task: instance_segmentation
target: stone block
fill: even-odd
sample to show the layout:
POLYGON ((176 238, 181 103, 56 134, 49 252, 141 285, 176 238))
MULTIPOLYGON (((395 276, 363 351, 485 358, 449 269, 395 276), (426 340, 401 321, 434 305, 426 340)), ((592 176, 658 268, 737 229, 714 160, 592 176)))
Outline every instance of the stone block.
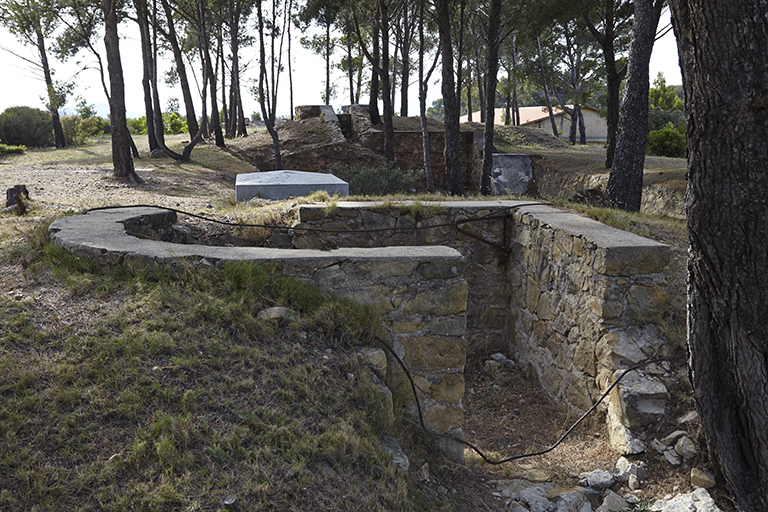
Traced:
POLYGON ((450 279, 462 274, 465 268, 464 261, 454 260, 456 261, 448 261, 443 260, 439 261, 425 261, 418 264, 418 271, 421 277, 426 280, 439 279, 450 279))
POLYGON ((467 326, 467 320, 466 315, 458 315, 460 316, 448 317, 439 317, 430 322, 428 329, 430 334, 440 336, 456 336, 460 337, 465 334, 467 326))
POLYGON ((591 340, 585 337, 581 340, 577 346, 574 357, 574 367, 592 377, 597 376, 597 368, 594 348, 592 345, 591 340))
POLYGON ((349 185, 339 178, 330 174, 289 170, 238 174, 236 178, 236 198, 238 202, 246 201, 258 197, 276 200, 305 196, 317 191, 324 191, 332 195, 337 194, 346 197, 349 193, 349 185))
POLYGON ((430 400, 425 400, 422 404, 422 412, 425 424, 428 429, 441 433, 449 432, 461 428, 463 423, 464 415, 463 409, 459 406, 451 405, 430 400))
POLYGON ((506 309, 494 307, 486 307, 481 315, 481 322, 484 327, 488 329, 495 330, 503 329, 506 323, 507 314, 506 309))
POLYGON ((425 322, 400 322, 396 321, 391 324, 393 334, 407 334, 423 330, 425 326, 425 322))
POLYGON ((385 378, 387 370, 387 362, 386 353, 381 349, 369 347, 360 347, 357 352, 364 364, 371 368, 375 375, 382 379, 385 378))
POLYGON ((432 384, 430 392, 430 398, 438 401, 447 402, 455 402, 463 398, 465 390, 465 384, 464 375, 460 373, 451 373, 447 374, 442 374, 438 382, 432 384))
POLYGON ((404 361, 410 370, 423 371, 443 370, 453 368, 463 368, 466 363, 466 351, 467 345, 466 341, 460 338, 442 337, 432 337, 414 336, 400 339, 405 351, 404 361))
MULTIPOLYGON (((630 428, 638 428, 654 422, 663 417, 669 394, 664 384, 654 378, 636 371, 632 371, 627 374, 611 392, 611 399, 609 407, 624 426, 630 428)), ((613 375, 614 380, 619 378, 625 371, 617 370, 613 375)))
POLYGON ((367 287, 344 289, 346 290, 339 290, 339 292, 362 305, 368 305, 372 306, 377 314, 385 314, 395 309, 391 302, 392 292, 390 288, 382 285, 372 285, 367 287))
POLYGON ((642 319, 654 312, 658 312, 663 308, 666 303, 666 293, 664 289, 656 286, 631 286, 627 294, 627 300, 631 314, 636 318, 642 319))
POLYGON ((468 284, 464 280, 451 285, 445 286, 434 286, 420 289, 412 298, 407 301, 404 307, 404 314, 408 317, 415 315, 427 315, 442 316, 455 314, 465 312, 467 306, 468 284))

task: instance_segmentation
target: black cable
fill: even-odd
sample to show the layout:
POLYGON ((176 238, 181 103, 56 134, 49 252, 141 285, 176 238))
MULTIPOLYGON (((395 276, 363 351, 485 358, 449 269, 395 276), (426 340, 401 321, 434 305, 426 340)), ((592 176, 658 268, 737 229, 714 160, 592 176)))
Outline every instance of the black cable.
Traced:
POLYGON ((498 465, 525 458, 543 455, 553 450, 559 446, 583 420, 589 416, 608 395, 615 386, 630 372, 650 364, 685 356, 681 354, 660 358, 648 359, 627 369, 612 383, 598 400, 594 403, 592 407, 581 416, 559 439, 556 443, 545 449, 537 452, 517 455, 498 460, 491 460, 477 447, 465 440, 455 436, 432 431, 427 428, 424 421, 421 407, 415 384, 411 375, 405 364, 392 348, 387 345, 384 341, 377 337, 377 341, 393 356, 404 371, 411 384, 417 408, 420 424, 423 430, 431 435, 448 439, 458 442, 466 446, 475 452, 487 463, 493 465, 498 465))

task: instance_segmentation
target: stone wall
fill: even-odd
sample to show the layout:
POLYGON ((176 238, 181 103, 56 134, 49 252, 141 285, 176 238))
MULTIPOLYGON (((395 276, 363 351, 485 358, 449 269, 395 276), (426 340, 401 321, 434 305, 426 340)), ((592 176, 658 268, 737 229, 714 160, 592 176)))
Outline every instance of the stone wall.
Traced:
MULTIPOLYGON (((469 351, 503 349, 518 360, 555 400, 583 411, 589 408, 623 370, 654 355, 666 355, 668 347, 652 321, 666 302, 663 270, 672 254, 665 245, 547 206, 529 206, 513 201, 395 205, 338 204, 334 209, 302 205, 293 238, 293 246, 322 248, 341 246, 373 247, 434 244, 450 245, 466 257, 465 279, 468 286, 467 324, 466 335, 469 351), (457 231, 453 224, 460 219, 481 217, 496 212, 508 212, 506 231, 503 218, 461 225, 484 239, 502 246, 506 234, 511 254, 457 231), (301 226, 341 231, 325 234, 302 232, 301 226)), ((664 413, 667 391, 660 379, 666 369, 652 364, 644 373, 636 372, 616 389, 607 411, 612 444, 621 453, 637 453, 643 443, 634 438, 631 430, 654 421, 664 413)))
MULTIPOLYGON (((426 427, 437 432, 461 435, 463 420, 464 371, 467 349, 464 336, 468 288, 464 275, 465 259, 457 250, 442 246, 365 248, 346 248, 330 250, 264 248, 260 247, 216 247, 172 242, 185 238, 174 232, 175 212, 151 207, 129 207, 116 209, 92 211, 82 215, 59 218, 50 225, 49 232, 52 242, 79 256, 107 265, 121 265, 134 268, 163 263, 203 264, 216 267, 231 261, 252 261, 276 266, 284 274, 304 279, 336 294, 347 296, 362 304, 372 306, 382 319, 380 335, 407 365, 417 386, 426 427)), ((413 394, 400 367, 391 355, 382 377, 398 399, 396 403, 405 405, 415 414, 413 394)), ((463 462, 463 445, 443 438, 439 445, 451 457, 463 462)))
MULTIPOLYGON (((523 208, 517 214, 519 231, 509 272, 510 285, 515 292, 510 299, 512 316, 508 337, 520 360, 527 362, 531 373, 553 397, 583 410, 590 408, 597 397, 612 383, 617 371, 631 366, 652 356, 666 354, 666 343, 652 322, 666 303, 664 269, 672 254, 667 246, 629 233, 607 227, 598 222, 542 207, 523 208)), ((646 390, 633 400, 642 404, 626 404, 625 394, 614 399, 614 420, 618 419, 627 428, 635 428, 655 420, 664 412, 663 401, 667 389, 653 375, 666 373, 662 367, 652 365, 642 377, 646 390)))
MULTIPOLYGON (((490 201, 486 202, 446 202, 435 205, 417 203, 371 207, 370 203, 339 202, 333 210, 320 205, 298 205, 299 222, 293 231, 291 246, 297 248, 326 249, 340 247, 378 247, 440 245, 456 249, 469 261, 463 273, 468 285, 466 337, 470 351, 489 348, 506 351, 507 304, 510 291, 505 270, 508 256, 497 249, 470 236, 458 232, 455 227, 456 221, 496 215, 508 216, 506 239, 512 241, 514 220, 511 215, 509 205, 523 203, 490 201), (331 234, 301 231, 302 226, 339 231, 331 234)), ((482 238, 501 245, 505 238, 503 219, 491 219, 463 224, 462 228, 482 238)), ((279 233, 274 241, 284 240, 279 233)))

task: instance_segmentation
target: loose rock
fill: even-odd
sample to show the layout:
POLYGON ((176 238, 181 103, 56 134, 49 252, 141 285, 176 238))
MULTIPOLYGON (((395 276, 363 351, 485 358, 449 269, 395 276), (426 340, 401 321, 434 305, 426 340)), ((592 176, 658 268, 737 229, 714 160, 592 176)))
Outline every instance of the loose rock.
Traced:
POLYGON ((675 451, 687 461, 696 456, 697 452, 697 449, 693 442, 686 436, 684 436, 679 439, 675 445, 675 451))
POLYGON ((673 498, 658 500, 652 505, 650 510, 653 512, 721 512, 705 488, 699 488, 691 492, 678 495, 673 498))
POLYGON ((691 468, 691 484, 697 487, 710 488, 715 486, 716 482, 714 478, 710 473, 700 469, 696 468, 691 468))

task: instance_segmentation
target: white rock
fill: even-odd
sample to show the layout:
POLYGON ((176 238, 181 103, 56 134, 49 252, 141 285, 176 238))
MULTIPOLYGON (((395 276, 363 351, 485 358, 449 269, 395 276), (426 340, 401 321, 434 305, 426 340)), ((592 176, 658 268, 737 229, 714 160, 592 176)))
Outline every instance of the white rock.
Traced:
POLYGON ((646 468, 630 462, 624 457, 620 457, 613 472, 616 481, 625 483, 629 481, 630 477, 634 475, 640 480, 646 480, 648 476, 648 472, 646 468))
POLYGON ((682 461, 681 457, 677 453, 676 451, 672 450, 668 450, 663 453, 665 458, 671 465, 676 466, 680 465, 682 461))
POLYGON ((686 436, 684 436, 679 439, 675 445, 675 451, 687 461, 694 457, 697 453, 697 449, 693 442, 686 436))
POLYGON ((687 435, 687 431, 679 430, 670 434, 661 440, 662 443, 667 446, 672 446, 682 437, 687 435))
POLYGON ((615 481, 613 476, 610 471, 598 469, 591 472, 587 474, 586 479, 589 487, 600 488, 606 488, 612 485, 615 481))
POLYGON ((606 425, 608 430, 611 449, 620 454, 627 455, 642 453, 645 449, 644 443, 632 433, 630 429, 624 426, 614 412, 613 408, 609 407, 606 419, 606 425))
POLYGON ((659 454, 663 454, 667 449, 667 446, 657 439, 653 439, 651 443, 651 447, 659 454))
POLYGON ((651 512, 721 512, 705 488, 699 488, 691 492, 678 495, 673 498, 666 498, 662 500, 657 500, 651 507, 651 512))
POLYGON ((634 491, 640 488, 640 481, 639 479, 636 475, 632 474, 629 477, 628 482, 628 486, 630 490, 634 491))
POLYGON ((595 512, 620 512, 628 507, 628 502, 622 497, 612 491, 609 491, 604 500, 602 504, 595 512))

